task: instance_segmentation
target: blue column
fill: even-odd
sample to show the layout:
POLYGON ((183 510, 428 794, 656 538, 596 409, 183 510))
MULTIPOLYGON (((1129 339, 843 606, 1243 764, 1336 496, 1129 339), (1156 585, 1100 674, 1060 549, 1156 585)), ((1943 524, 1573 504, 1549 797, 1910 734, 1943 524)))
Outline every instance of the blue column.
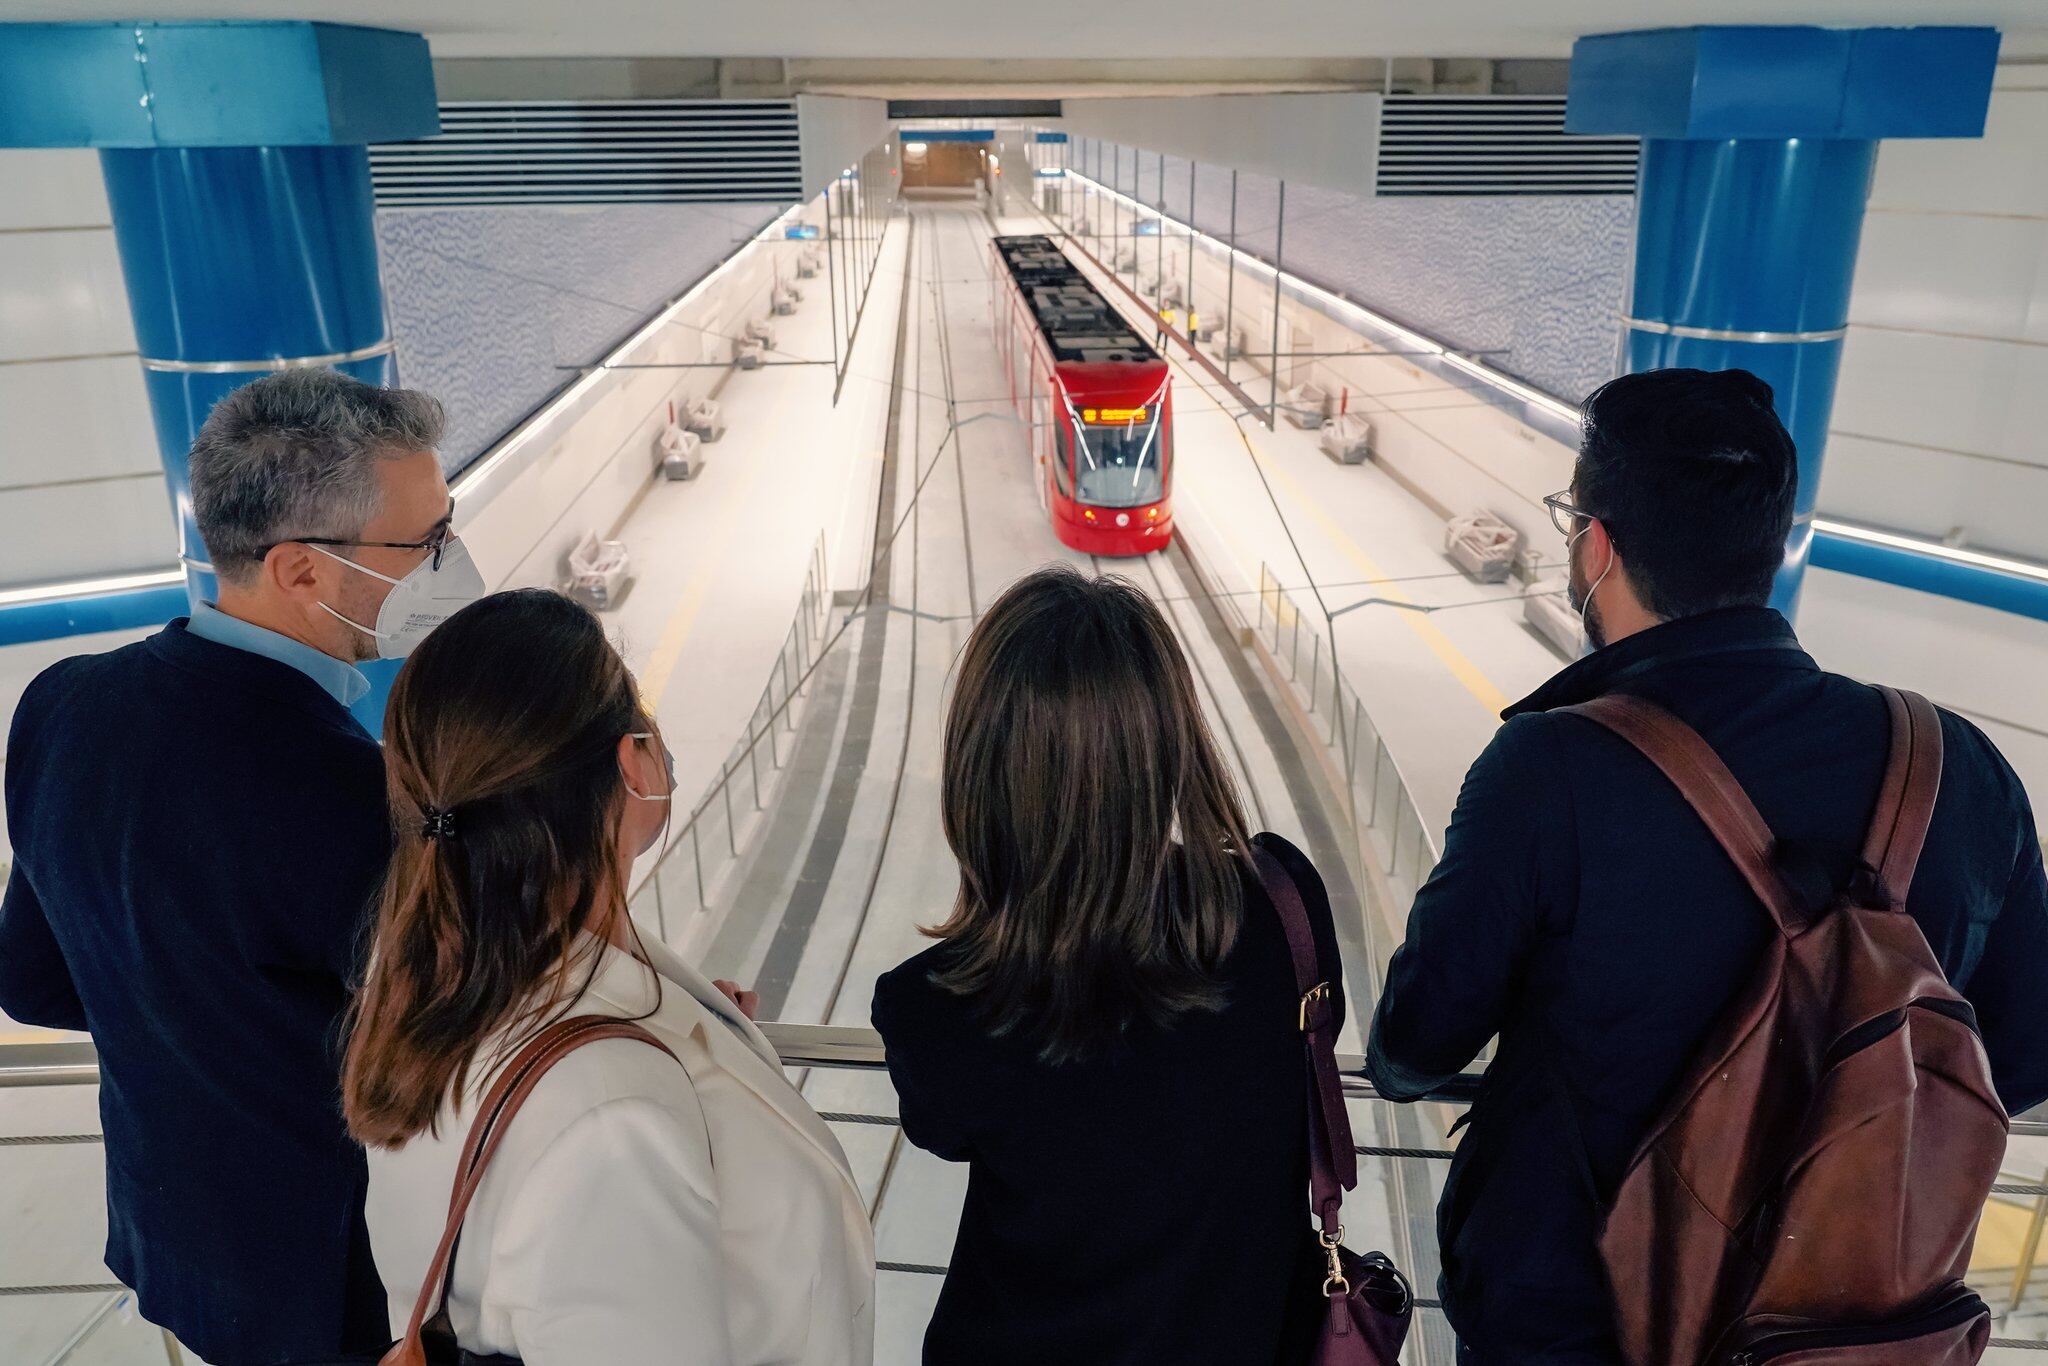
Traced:
POLYGON ((1624 320, 1626 368, 1746 368, 1768 381, 1800 455, 1795 523, 1772 600, 1789 615, 1795 608, 1807 556, 1865 202, 1880 137, 1980 137, 1999 43, 1996 30, 1964 28, 1833 30, 1805 27, 1731 27, 1658 30, 1583 38, 1575 45, 1568 99, 1568 131, 1643 136, 1633 282, 1624 320))
MULTIPOLYGON (((212 597, 216 588, 191 511, 188 449, 211 408, 224 394, 265 374, 296 366, 328 365, 380 386, 398 380, 378 270, 367 143, 427 138, 440 130, 427 42, 417 34, 348 25, 291 21, 143 22, 0 25, 0 147, 98 147, 137 340, 175 515, 190 600, 212 597)), ((371 665, 373 691, 356 712, 375 732, 395 666, 371 665)))
POLYGON ((138 345, 176 515, 192 599, 212 596, 214 585, 192 515, 187 453, 208 412, 226 392, 288 365, 329 365, 371 383, 388 386, 397 380, 377 264, 372 195, 365 147, 325 146, 104 149, 101 157, 138 345))

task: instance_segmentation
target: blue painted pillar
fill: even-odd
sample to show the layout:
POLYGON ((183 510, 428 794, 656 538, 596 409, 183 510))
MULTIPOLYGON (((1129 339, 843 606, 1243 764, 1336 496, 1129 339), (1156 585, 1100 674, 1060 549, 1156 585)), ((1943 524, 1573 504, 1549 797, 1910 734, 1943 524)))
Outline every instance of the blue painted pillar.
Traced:
MULTIPOLYGON (((98 147, 191 601, 213 597, 216 588, 191 511, 188 448, 214 404, 228 392, 269 372, 325 364, 382 386, 398 380, 378 269, 368 143, 431 137, 440 127, 427 45, 421 35, 348 25, 289 21, 0 24, 0 147, 98 147)), ((357 713, 375 731, 395 665, 370 665, 373 691, 357 713)))
POLYGON ((1831 30, 1807 27, 1703 27, 1583 37, 1575 46, 1568 95, 1567 131, 1642 136, 1634 274, 1624 319, 1626 368, 1747 368, 1769 382, 1800 457, 1795 520, 1773 601, 1789 615, 1795 608, 1807 557, 1865 203, 1881 137, 1981 137, 1998 45, 1996 30, 1977 28, 1831 30))
POLYGON ((100 154, 140 352, 193 600, 211 596, 215 587, 192 515, 186 453, 213 405, 229 391, 287 365, 331 365, 367 382, 386 386, 397 382, 376 257, 373 208, 366 148, 349 146, 110 148, 100 154))

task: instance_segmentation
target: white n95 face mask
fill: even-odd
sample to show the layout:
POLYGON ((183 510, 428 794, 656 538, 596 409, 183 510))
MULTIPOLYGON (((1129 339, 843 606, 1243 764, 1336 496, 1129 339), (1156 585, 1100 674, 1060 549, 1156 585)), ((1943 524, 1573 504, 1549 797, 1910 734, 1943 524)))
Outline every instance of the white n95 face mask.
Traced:
MULTIPOLYGON (((634 790, 628 783, 626 790, 628 796, 635 799, 652 802, 670 802, 676 786, 676 776, 674 755, 664 745, 662 753, 666 764, 668 791, 661 793, 641 793, 634 790)), ((628 738, 639 740, 653 740, 657 737, 651 732, 637 732, 629 734, 628 738)))
POLYGON ((330 615, 376 640, 379 658, 403 659, 441 622, 482 597, 487 587, 461 539, 450 539, 441 553, 439 570, 434 569, 431 556, 402 578, 393 578, 315 544, 310 547, 354 569, 394 586, 380 608, 374 628, 354 622, 325 603, 320 604, 330 615))

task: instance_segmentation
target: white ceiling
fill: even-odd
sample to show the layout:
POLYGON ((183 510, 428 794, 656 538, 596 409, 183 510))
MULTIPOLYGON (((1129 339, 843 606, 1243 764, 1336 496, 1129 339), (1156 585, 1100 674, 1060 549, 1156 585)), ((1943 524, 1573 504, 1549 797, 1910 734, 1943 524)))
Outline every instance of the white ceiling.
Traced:
POLYGON ((1124 58, 1369 56, 1564 56, 1580 34, 1691 23, 1984 24, 2007 30, 2006 56, 2048 55, 2048 0, 1006 0, 521 0, 141 0, 3 0, 0 16, 8 19, 317 18, 424 31, 438 56, 658 56, 1124 58))

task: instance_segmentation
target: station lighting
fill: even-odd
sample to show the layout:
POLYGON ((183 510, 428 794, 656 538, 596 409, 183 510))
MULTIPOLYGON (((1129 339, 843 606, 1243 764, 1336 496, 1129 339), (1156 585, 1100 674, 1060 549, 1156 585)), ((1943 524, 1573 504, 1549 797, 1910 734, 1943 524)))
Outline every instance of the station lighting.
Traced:
POLYGON ((1903 551, 1962 566, 2008 574, 2040 583, 2048 583, 2048 565, 1948 545, 1940 542, 1883 531, 1851 523, 1816 517, 1812 523, 1814 532, 1872 546, 1903 551))
POLYGON ((182 568, 77 580, 0 590, 0 607, 13 607, 80 597, 89 597, 182 585, 186 581, 182 568))

